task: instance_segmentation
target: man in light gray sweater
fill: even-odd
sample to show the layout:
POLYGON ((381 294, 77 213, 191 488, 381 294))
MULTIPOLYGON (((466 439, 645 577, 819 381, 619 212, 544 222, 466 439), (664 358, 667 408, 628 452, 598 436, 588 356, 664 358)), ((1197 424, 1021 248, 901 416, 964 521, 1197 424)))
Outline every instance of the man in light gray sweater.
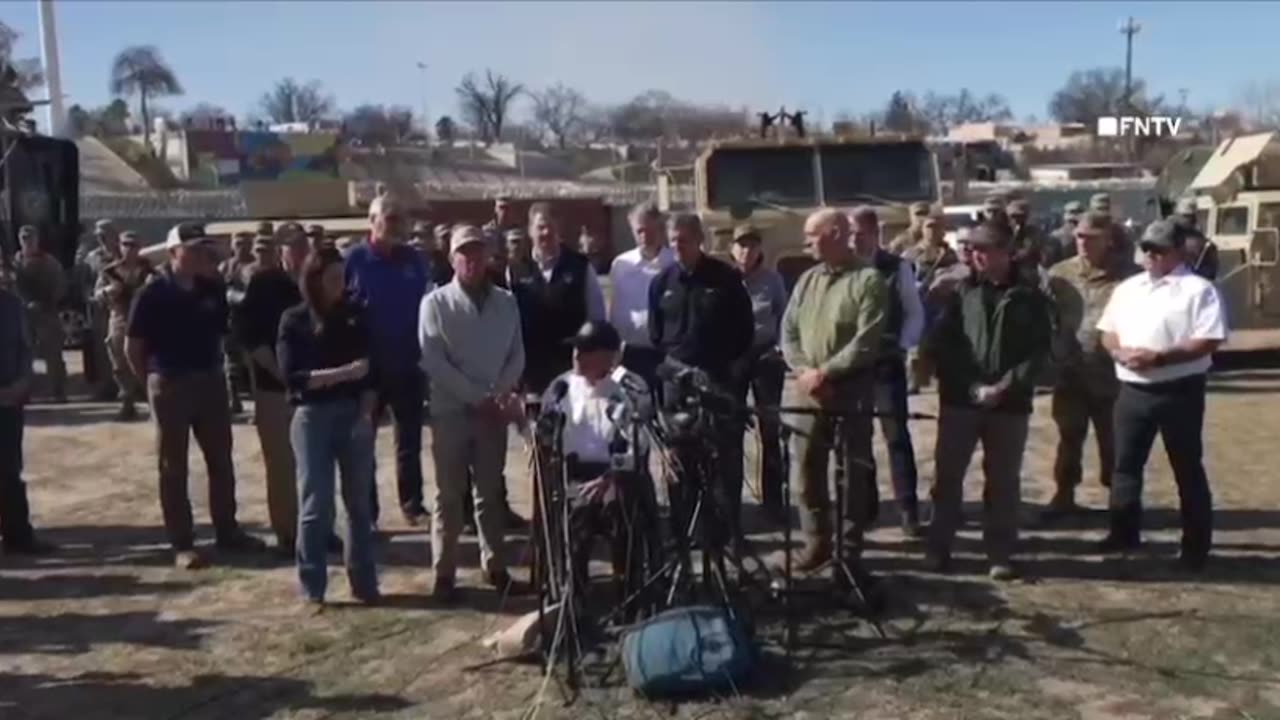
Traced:
POLYGON ((525 363, 518 307, 511 293, 492 284, 487 273, 491 250, 480 230, 473 226, 458 226, 452 234, 451 262, 455 273, 452 281, 427 295, 420 305, 419 336, 422 349, 422 367, 430 377, 436 495, 432 533, 435 577, 433 594, 446 604, 456 598, 456 545, 463 526, 463 502, 469 470, 474 478, 474 500, 479 529, 482 567, 488 582, 500 590, 515 591, 505 563, 503 477, 507 447, 507 425, 520 414, 520 402, 515 390, 525 363))

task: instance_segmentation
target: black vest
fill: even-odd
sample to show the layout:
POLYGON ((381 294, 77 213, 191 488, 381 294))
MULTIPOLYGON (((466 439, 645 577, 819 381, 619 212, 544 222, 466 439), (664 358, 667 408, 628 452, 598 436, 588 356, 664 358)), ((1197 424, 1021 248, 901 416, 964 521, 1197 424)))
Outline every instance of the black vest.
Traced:
POLYGON ((900 338, 904 316, 899 278, 900 265, 903 261, 902 257, 878 248, 873 259, 873 265, 882 276, 886 284, 888 297, 885 321, 882 332, 881 355, 901 354, 900 338))
POLYGON ((522 261, 510 266, 511 288, 519 308, 526 359, 524 378, 527 391, 542 393, 554 378, 572 368, 572 349, 565 341, 575 335, 587 319, 586 293, 589 264, 585 255, 563 248, 548 281, 535 261, 522 261))

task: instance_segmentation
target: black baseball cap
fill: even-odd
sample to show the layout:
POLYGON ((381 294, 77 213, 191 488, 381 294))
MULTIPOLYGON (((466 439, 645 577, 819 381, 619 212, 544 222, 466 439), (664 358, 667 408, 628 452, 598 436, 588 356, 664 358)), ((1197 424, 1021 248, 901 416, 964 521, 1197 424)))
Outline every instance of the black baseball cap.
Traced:
POLYGON ((578 332, 568 340, 568 343, 581 352, 600 351, 618 351, 621 347, 621 340, 617 331, 610 323, 603 321, 588 321, 582 325, 578 332))
POLYGON ((1146 227, 1139 244, 1141 249, 1150 246, 1166 249, 1180 248, 1185 245, 1187 230, 1180 224, 1166 219, 1154 222, 1146 227))

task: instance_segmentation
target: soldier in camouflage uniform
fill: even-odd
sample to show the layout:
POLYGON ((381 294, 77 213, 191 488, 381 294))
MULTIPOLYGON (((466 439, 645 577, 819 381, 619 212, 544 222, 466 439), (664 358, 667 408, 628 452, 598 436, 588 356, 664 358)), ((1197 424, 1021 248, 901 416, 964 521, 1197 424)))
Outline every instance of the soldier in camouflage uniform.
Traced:
POLYGON ((1110 247, 1118 257, 1132 263, 1134 258, 1134 245, 1128 234, 1120 223, 1115 222, 1112 212, 1112 203, 1110 195, 1106 193, 1096 193, 1089 199, 1089 212, 1105 216, 1110 223, 1111 228, 1109 232, 1111 239, 1110 247))
POLYGON ((1054 349, 1056 374, 1051 413, 1060 433, 1054 470, 1056 491, 1043 519, 1048 520, 1076 510, 1075 489, 1082 480, 1082 453, 1089 426, 1093 424, 1099 455, 1101 484, 1108 488, 1115 461, 1112 410, 1119 388, 1112 358, 1101 342, 1101 334, 1095 327, 1115 287, 1138 269, 1131 261, 1117 257, 1110 249, 1112 221, 1105 215, 1090 212, 1076 228, 1078 255, 1054 265, 1049 274, 1049 293, 1054 301, 1056 315, 1054 349))
POLYGON ((57 259, 43 250, 36 227, 26 224, 19 231, 21 250, 16 263, 16 283, 19 296, 23 299, 27 314, 27 322, 38 357, 44 360, 54 401, 60 403, 66 401, 66 369, 63 356, 64 334, 59 313, 59 307, 67 291, 66 273, 57 259))
MULTIPOLYGON (((232 317, 236 316, 236 309, 247 287, 249 271, 255 261, 253 253, 254 235, 248 232, 238 232, 233 235, 232 242, 233 255, 218 266, 218 273, 225 284, 232 317)), ((236 333, 228 332, 224 339, 225 365, 227 388, 233 414, 244 413, 240 386, 236 379, 247 377, 247 365, 244 353, 236 339, 236 333)), ((274 226, 270 223, 261 223, 258 230, 260 236, 272 237, 274 233, 274 226)))
POLYGON ((1184 198, 1178 201, 1173 221, 1189 231, 1184 252, 1188 268, 1194 273, 1212 282, 1216 281, 1219 268, 1218 249, 1216 243, 1204 235, 1202 230, 1197 225, 1195 198, 1184 198))
POLYGON ((1023 199, 1018 199, 1010 202, 1008 206, 1008 216, 1013 235, 1014 258, 1019 264, 1033 269, 1043 264, 1045 242, 1038 229, 1031 223, 1029 203, 1023 199))
MULTIPOLYGON (((926 334, 944 306, 948 294, 944 291, 935 291, 935 282, 953 272, 960 263, 958 256, 945 241, 945 226, 940 213, 935 211, 925 221, 923 227, 924 237, 917 245, 906 252, 903 257, 914 264, 918 289, 921 294, 926 316, 925 330, 926 334)), ((917 348, 910 353, 908 361, 908 392, 913 395, 929 383, 932 370, 917 348)), ((963 274, 967 276, 967 268, 960 265, 963 274)))
POLYGON ((1084 205, 1078 201, 1072 201, 1065 204, 1063 208, 1063 225, 1052 233, 1047 240, 1042 258, 1044 266, 1050 268, 1063 260, 1076 256, 1075 230, 1084 211, 1084 205))
POLYGON ((910 206, 910 226, 891 240, 886 247, 892 253, 900 255, 919 244, 924 238, 923 224, 931 216, 931 210, 929 204, 925 202, 913 202, 910 206))
POLYGON ((992 223, 1008 225, 1009 223, 1006 207, 1007 207, 1007 196, 998 193, 988 196, 983 202, 982 223, 992 223))
POLYGON ((104 267, 98 277, 93 295, 94 303, 109 310, 108 332, 106 338, 106 346, 117 386, 120 390, 122 405, 116 420, 127 422, 137 418, 136 403, 145 400, 145 388, 129 367, 124 348, 127 335, 128 315, 134 297, 153 275, 154 270, 150 262, 139 255, 141 241, 135 233, 126 232, 120 235, 119 241, 122 257, 104 267))
POLYGON ((117 229, 110 219, 97 220, 94 230, 95 244, 76 265, 77 278, 84 303, 89 327, 83 353, 86 380, 94 386, 93 399, 102 402, 109 402, 115 399, 119 389, 108 370, 109 353, 106 346, 111 312, 110 308, 98 301, 95 295, 95 290, 102 272, 106 266, 119 260, 121 256, 117 229))

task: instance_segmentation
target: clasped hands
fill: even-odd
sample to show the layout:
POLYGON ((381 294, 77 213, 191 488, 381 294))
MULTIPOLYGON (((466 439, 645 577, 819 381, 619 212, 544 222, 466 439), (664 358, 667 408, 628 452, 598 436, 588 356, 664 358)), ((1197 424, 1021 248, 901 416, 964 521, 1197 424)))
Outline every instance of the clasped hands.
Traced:
POLYGON ((475 409, 480 416, 486 419, 505 423, 518 422, 524 417, 524 409, 519 394, 512 392, 487 395, 476 404, 475 409))
POLYGON ((1124 367, 1137 372, 1158 366, 1161 361, 1161 354, 1156 351, 1142 348, 1120 347, 1112 354, 1115 361, 1124 367))

